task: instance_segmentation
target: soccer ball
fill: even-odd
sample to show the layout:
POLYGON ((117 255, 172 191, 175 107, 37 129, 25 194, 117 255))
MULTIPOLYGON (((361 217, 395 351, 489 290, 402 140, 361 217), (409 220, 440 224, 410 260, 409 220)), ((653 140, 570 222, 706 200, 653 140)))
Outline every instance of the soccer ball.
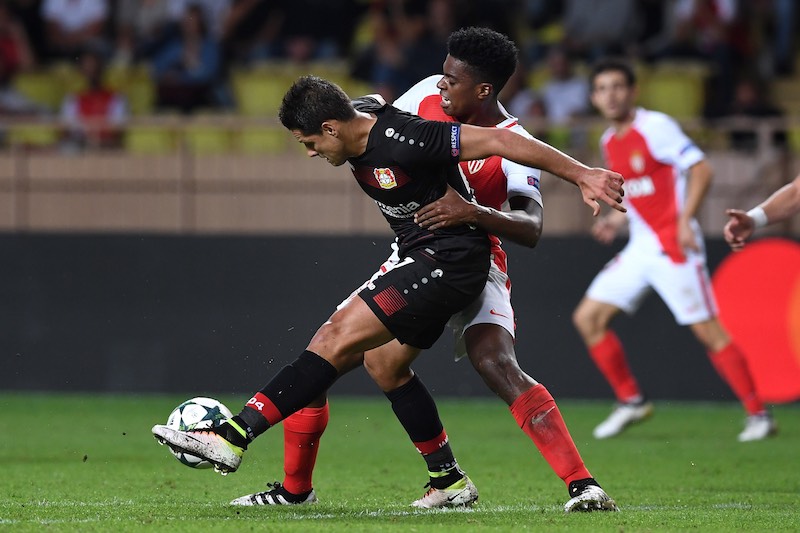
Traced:
MULTIPOLYGON (((225 420, 233 416, 229 409, 216 399, 205 397, 195 397, 180 404, 170 414, 166 424, 169 428, 182 431, 220 426, 225 420)), ((178 461, 187 466, 200 469, 211 468, 212 464, 196 456, 182 452, 169 449, 178 461)))

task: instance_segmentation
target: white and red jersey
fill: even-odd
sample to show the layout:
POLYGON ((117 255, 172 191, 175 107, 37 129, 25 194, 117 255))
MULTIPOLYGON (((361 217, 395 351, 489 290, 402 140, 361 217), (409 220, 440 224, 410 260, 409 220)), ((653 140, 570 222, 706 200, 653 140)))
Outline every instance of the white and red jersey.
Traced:
MULTIPOLYGON (((672 118, 662 113, 638 108, 633 121, 629 128, 619 135, 614 128, 609 128, 601 137, 601 147, 608 168, 623 175, 630 236, 628 246, 640 252, 657 254, 664 253, 677 263, 686 262, 686 255, 678 241, 678 219, 685 206, 688 169, 705 158, 704 154, 684 132, 672 118)), ((691 222, 701 250, 703 245, 699 226, 694 218, 691 222)))
MULTIPOLYGON (((485 159, 472 161, 464 161, 459 164, 462 174, 473 188, 476 201, 480 204, 500 210, 508 199, 515 196, 529 197, 542 206, 542 197, 539 190, 540 170, 524 166, 498 156, 491 156, 485 159)), ((456 119, 445 114, 441 107, 440 91, 436 86, 442 75, 433 75, 419 82, 398 98, 392 105, 400 109, 420 116, 425 119, 451 122, 456 119)), ((532 137, 501 105, 501 110, 507 118, 495 126, 499 128, 507 128, 527 138, 532 137)), ((492 240, 492 251, 495 262, 503 272, 507 272, 506 253, 502 250, 500 241, 496 236, 490 236, 492 240)))

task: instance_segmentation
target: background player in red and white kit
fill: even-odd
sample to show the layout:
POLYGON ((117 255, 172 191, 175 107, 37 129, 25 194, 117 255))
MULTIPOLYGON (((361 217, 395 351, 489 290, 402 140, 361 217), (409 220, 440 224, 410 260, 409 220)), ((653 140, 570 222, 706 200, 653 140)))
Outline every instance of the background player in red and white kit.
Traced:
POLYGON ((734 251, 740 251, 756 229, 786 220, 800 211, 800 176, 798 176, 790 183, 785 185, 776 191, 762 203, 746 212, 736 209, 729 209, 725 212, 730 218, 724 229, 724 237, 734 251))
MULTIPOLYGON (((565 511, 617 508, 589 474, 549 391, 519 368, 514 349, 515 325, 505 253, 497 237, 491 236, 493 262, 485 288, 478 300, 450 319, 456 338, 457 360, 466 354, 489 387, 509 405, 512 415, 569 490, 570 498, 565 511)), ((443 73, 420 81, 392 105, 428 119, 509 129, 525 137, 531 137, 499 104, 496 96, 516 68, 517 48, 506 36, 485 28, 466 28, 453 33, 448 42, 449 54, 443 65, 443 73)), ((428 229, 473 225, 532 248, 537 243, 542 229, 542 203, 538 185, 541 171, 495 156, 476 161, 462 162, 459 167, 473 188, 477 203, 469 203, 452 189, 441 199, 418 210, 416 221, 428 229)), ((274 505, 311 503, 317 499, 312 487, 312 475, 320 439, 328 423, 328 406, 323 397, 284 421, 284 482, 271 484, 271 490, 239 498, 232 503, 244 505, 274 505)), ((447 435, 437 418, 432 434, 419 433, 419 428, 406 428, 428 464, 432 488, 413 505, 424 508, 469 505, 478 499, 477 489, 456 464, 441 470, 442 445, 447 443, 447 435)), ((396 406, 397 394, 425 388, 409 366, 420 350, 395 341, 365 354, 365 368, 396 406)), ((389 269, 399 261, 395 252, 381 269, 389 269)), ((454 462, 448 445, 445 463, 454 462)), ((428 412, 422 408, 417 415, 418 422, 428 412)), ((426 390, 423 396, 430 405, 434 402, 426 390)))
MULTIPOLYGON (((709 187, 712 173, 703 153, 683 132, 675 121, 662 113, 635 107, 637 91, 634 71, 626 62, 608 58, 594 66, 590 78, 592 103, 612 125, 602 136, 601 145, 608 166, 626 177, 626 204, 630 238, 626 246, 595 278, 573 314, 574 323, 589 350, 591 357, 614 391, 618 404, 607 419, 594 429, 594 436, 600 439, 615 436, 629 425, 649 417, 653 409, 629 368, 622 345, 608 324, 621 310, 632 315, 650 290, 655 290, 667 305, 680 325, 687 325, 707 350, 713 366, 743 404, 747 414, 745 428, 738 436, 740 441, 760 440, 775 432, 776 426, 758 395, 744 356, 718 320, 715 300, 709 279, 701 230, 694 218, 709 187)), ((600 242, 610 243, 627 218, 621 213, 614 212, 598 220, 591 231, 600 242)))

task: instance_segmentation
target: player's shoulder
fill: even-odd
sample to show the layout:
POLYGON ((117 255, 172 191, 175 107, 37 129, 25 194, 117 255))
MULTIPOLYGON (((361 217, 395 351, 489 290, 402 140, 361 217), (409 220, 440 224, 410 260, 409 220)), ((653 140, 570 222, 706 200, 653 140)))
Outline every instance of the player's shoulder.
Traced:
POLYGON ((375 113, 380 111, 387 107, 387 105, 383 97, 378 94, 371 94, 352 99, 352 105, 356 110, 367 113, 375 113))
POLYGON ((637 108, 633 126, 644 133, 656 133, 663 132, 665 128, 673 129, 676 128, 681 129, 678 123, 674 118, 667 114, 659 111, 642 108, 637 108))
MULTIPOLYGON (((517 122, 505 127, 511 131, 520 135, 528 139, 532 139, 533 135, 528 132, 523 126, 517 122)), ((504 127, 499 125, 498 125, 498 127, 504 127)))
POLYGON ((423 79, 418 82, 404 93, 413 96, 421 97, 420 98, 434 94, 440 94, 437 85, 442 76, 435 74, 423 79))

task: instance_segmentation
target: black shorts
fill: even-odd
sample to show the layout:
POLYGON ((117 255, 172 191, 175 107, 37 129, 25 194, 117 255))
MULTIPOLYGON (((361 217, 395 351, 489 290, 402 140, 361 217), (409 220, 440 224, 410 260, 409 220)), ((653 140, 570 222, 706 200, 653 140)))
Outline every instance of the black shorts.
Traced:
POLYGON ((422 349, 430 348, 440 336, 451 316, 473 302, 482 292, 486 283, 490 264, 488 254, 481 260, 451 262, 435 259, 422 248, 411 252, 398 263, 368 284, 358 294, 387 328, 401 343, 422 349))

